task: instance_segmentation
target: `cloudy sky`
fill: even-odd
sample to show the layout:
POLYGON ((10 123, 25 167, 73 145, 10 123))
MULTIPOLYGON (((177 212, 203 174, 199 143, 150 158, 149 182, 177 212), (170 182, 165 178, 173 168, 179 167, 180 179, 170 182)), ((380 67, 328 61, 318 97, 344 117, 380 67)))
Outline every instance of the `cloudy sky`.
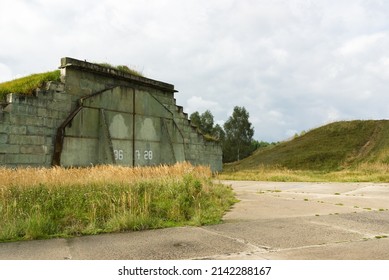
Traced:
POLYGON ((0 82, 28 74, 56 69, 59 65, 61 57, 67 56, 94 62, 108 62, 112 64, 124 64, 141 71, 145 76, 175 85, 177 102, 187 112, 211 110, 217 122, 223 124, 231 114, 234 106, 244 106, 250 114, 250 119, 255 129, 255 139, 267 141, 283 140, 297 133, 337 120, 366 119, 389 119, 389 0, 235 0, 5 0, 0 0, 0 82))

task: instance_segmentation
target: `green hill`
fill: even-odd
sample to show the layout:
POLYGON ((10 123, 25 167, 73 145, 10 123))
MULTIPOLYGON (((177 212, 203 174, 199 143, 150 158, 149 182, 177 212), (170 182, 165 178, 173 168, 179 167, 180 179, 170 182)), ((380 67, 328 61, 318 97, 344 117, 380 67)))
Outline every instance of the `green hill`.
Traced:
POLYGON ((304 170, 325 172, 338 171, 352 168, 357 166, 362 163, 381 164, 389 164, 389 120, 371 120, 367 121, 345 121, 332 123, 312 130, 303 135, 269 148, 256 150, 250 157, 240 161, 225 165, 224 172, 232 172, 254 170, 262 166, 269 167, 285 168, 289 170, 304 170))

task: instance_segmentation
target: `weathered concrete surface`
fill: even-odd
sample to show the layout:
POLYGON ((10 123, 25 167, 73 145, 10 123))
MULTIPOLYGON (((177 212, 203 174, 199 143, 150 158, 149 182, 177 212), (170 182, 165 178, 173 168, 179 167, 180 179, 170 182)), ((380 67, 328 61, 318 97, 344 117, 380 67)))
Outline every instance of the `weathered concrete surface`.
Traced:
POLYGON ((239 258, 258 259, 262 258, 269 259, 389 259, 389 184, 357 183, 285 183, 263 182, 224 182, 232 185, 241 200, 224 218, 225 224, 212 226, 212 229, 227 235, 233 238, 238 236, 250 244, 267 249, 265 253, 261 250, 240 254, 239 258))
POLYGON ((223 224, 198 228, 189 227, 82 237, 67 239, 60 239, 7 243, 0 244, 0 259, 360 259, 365 260, 376 259, 389 260, 389 184, 357 183, 327 183, 323 184, 313 183, 230 182, 224 182, 232 185, 241 201, 235 205, 233 209, 225 215, 223 224))
POLYGON ((0 166, 15 167, 27 166, 44 167, 55 165, 66 166, 87 166, 103 164, 115 164, 127 166, 145 166, 165 164, 187 161, 194 165, 207 165, 214 171, 222 171, 222 150, 220 144, 205 137, 190 121, 182 106, 178 106, 174 97, 175 90, 173 85, 143 77, 136 76, 107 67, 70 58, 62 58, 61 63, 61 82, 49 82, 30 96, 13 93, 8 94, 5 103, 0 99, 0 166))

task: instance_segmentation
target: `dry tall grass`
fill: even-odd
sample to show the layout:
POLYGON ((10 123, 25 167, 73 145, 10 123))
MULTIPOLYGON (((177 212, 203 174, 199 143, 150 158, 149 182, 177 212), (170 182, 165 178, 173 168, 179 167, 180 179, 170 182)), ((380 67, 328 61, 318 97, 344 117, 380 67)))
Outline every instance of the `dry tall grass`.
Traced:
POLYGON ((134 167, 113 166, 109 165, 81 168, 65 168, 61 167, 45 168, 24 168, 16 169, 0 168, 0 189, 9 186, 30 187, 41 185, 60 187, 58 186, 101 184, 118 184, 129 183, 133 184, 137 182, 151 179, 166 180, 173 180, 180 178, 186 174, 196 174, 196 177, 203 179, 210 178, 212 174, 208 167, 200 166, 193 166, 186 162, 170 166, 134 167))

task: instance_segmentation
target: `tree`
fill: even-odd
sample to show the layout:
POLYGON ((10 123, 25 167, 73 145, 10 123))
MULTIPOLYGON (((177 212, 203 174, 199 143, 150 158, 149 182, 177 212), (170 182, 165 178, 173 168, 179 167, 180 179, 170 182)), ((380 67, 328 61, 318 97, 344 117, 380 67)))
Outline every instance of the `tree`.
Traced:
POLYGON ((201 124, 201 120, 200 115, 198 111, 195 111, 197 112, 193 112, 190 116, 190 119, 191 123, 199 128, 200 128, 201 124))
POLYGON ((206 110, 205 112, 201 114, 200 119, 201 123, 200 126, 200 130, 204 133, 202 134, 207 134, 211 136, 213 134, 214 124, 214 118, 212 114, 209 110, 206 110))
POLYGON ((222 143, 224 142, 225 138, 225 133, 222 127, 218 124, 217 123, 213 129, 213 133, 212 135, 218 140, 222 143))
POLYGON ((224 123, 225 140, 223 144, 223 156, 225 162, 229 162, 242 159, 250 155, 253 151, 252 140, 253 142, 254 129, 249 121, 249 114, 244 107, 236 106, 231 117, 224 123))
POLYGON ((198 127, 202 134, 206 135, 213 136, 214 124, 214 117, 210 110, 206 110, 205 112, 200 115, 198 111, 195 112, 190 115, 190 119, 192 124, 198 127))

